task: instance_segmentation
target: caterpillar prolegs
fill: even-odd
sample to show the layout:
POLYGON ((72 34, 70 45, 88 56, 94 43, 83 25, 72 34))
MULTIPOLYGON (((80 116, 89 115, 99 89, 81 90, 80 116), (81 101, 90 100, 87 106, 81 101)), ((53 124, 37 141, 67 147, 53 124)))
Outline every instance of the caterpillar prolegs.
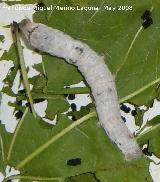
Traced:
POLYGON ((115 84, 114 79, 112 75, 104 61, 102 57, 100 56, 87 45, 86 44, 74 39, 68 35, 56 29, 50 28, 43 24, 34 23, 27 19, 24 19, 19 25, 20 30, 22 31, 28 41, 30 45, 38 50, 42 51, 54 56, 58 57, 63 58, 69 63, 77 66, 79 70, 85 78, 91 89, 100 123, 109 137, 118 147, 124 155, 126 160, 131 160, 139 157, 142 153, 134 137, 130 131, 129 131, 124 122, 121 118, 119 106, 115 84))

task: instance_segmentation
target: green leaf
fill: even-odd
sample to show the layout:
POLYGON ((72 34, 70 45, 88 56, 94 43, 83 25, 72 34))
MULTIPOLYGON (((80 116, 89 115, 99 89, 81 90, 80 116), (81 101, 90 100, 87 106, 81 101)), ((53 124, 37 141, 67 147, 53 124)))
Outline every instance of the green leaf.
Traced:
POLYGON ((1 171, 4 175, 5 173, 5 171, 7 163, 7 152, 9 148, 9 146, 12 136, 12 134, 8 133, 5 128, 4 125, 1 124, 0 127, 0 173, 1 171))
POLYGON ((1 143, 0 148, 0 171, 4 173, 5 171, 5 167, 4 156, 4 152, 3 148, 4 148, 2 136, 0 134, 0 145, 1 143))
MULTIPOLYGON (((110 143, 110 140, 106 138, 106 135, 102 129, 97 127, 96 120, 93 119, 67 133, 63 138, 47 148, 36 156, 24 166, 22 166, 20 171, 22 175, 33 176, 39 176, 40 173, 42 177, 67 177, 80 174, 86 172, 95 171, 98 169, 104 169, 108 167, 110 168, 112 163, 112 167, 119 165, 123 162, 123 157, 117 148, 117 147, 110 143), (80 158, 82 162, 80 165, 75 166, 71 166, 67 165, 67 161, 75 158, 80 158), (101 159, 98 157, 101 156, 101 159)), ((54 136, 71 123, 65 116, 60 115, 58 125, 49 128, 43 124, 43 126, 39 123, 40 121, 34 119, 31 113, 27 112, 20 122, 20 127, 18 126, 17 131, 13 137, 10 147, 8 143, 4 143, 7 149, 9 148, 9 153, 7 158, 10 165, 15 167, 19 166, 20 162, 38 148, 49 139, 54 136)), ((8 153, 5 149, 6 155, 8 153)), ((5 142, 8 140, 3 140, 5 142)))
POLYGON ((71 0, 67 1, 72 5, 75 5, 84 6, 88 4, 89 0, 71 0))
POLYGON ((68 102, 67 101, 64 96, 59 96, 56 100, 56 98, 51 100, 50 98, 48 101, 48 103, 46 111, 46 116, 44 116, 51 120, 53 120, 56 114, 61 113, 62 113, 68 110, 70 106, 68 102))
POLYGON ((143 122, 143 118, 144 114, 146 111, 146 110, 141 109, 137 106, 135 106, 135 111, 134 109, 135 115, 133 112, 132 114, 134 115, 135 119, 135 124, 139 126, 141 126, 143 122))
POLYGON ((148 129, 139 135, 137 136, 137 140, 140 145, 143 146, 144 144, 148 144, 148 149, 149 151, 154 153, 157 157, 160 157, 160 147, 159 143, 160 141, 159 137, 160 133, 160 116, 158 116, 154 118, 150 121, 148 121, 146 126, 152 126, 152 127, 148 129))
POLYGON ((43 75, 38 75, 36 76, 35 76, 29 79, 29 81, 33 86, 34 84, 34 86, 32 90, 32 92, 44 92, 47 84, 47 78, 43 75))
MULTIPOLYGON (((102 129, 97 127, 96 120, 93 119, 89 121, 74 129, 68 133, 61 139, 52 145, 35 157, 28 163, 20 169, 20 170, 23 175, 38 176, 41 174, 41 176, 54 177, 67 177, 77 175, 86 172, 94 171, 108 167, 119 165, 123 162, 123 157, 115 145, 111 144, 109 139, 107 139, 106 135, 102 129), (81 165, 73 166, 67 166, 67 161, 75 158, 81 158, 81 165), (109 152, 103 152, 107 150, 109 152), (98 157, 101 156, 101 158, 98 157)), ((13 149, 9 163, 12 166, 17 166, 20 162, 53 136, 54 136, 62 130, 72 122, 62 115, 59 115, 59 121, 57 125, 49 128, 45 126, 40 125, 39 121, 34 119, 30 113, 27 113, 20 130, 17 135, 16 141, 13 147, 13 149), (23 144, 25 140, 25 146, 23 144), (18 151, 18 156, 16 155, 18 151)))
POLYGON ((149 121, 147 121, 146 126, 151 126, 158 127, 160 124, 160 116, 159 115, 155 117, 151 120, 149 121))
POLYGON ((10 96, 15 97, 16 97, 16 94, 12 91, 11 87, 7 86, 3 87, 4 88, 0 91, 4 93, 5 93, 10 96))
POLYGON ((82 117, 86 115, 90 112, 91 112, 92 109, 93 111, 93 107, 95 111, 94 105, 95 104, 91 103, 86 106, 82 106, 80 109, 80 111, 76 111, 76 112, 71 111, 67 113, 67 116, 71 116, 75 118, 73 119, 77 119, 76 120, 81 118, 82 117))
MULTIPOLYGON (((59 60, 59 59, 49 55, 43 55, 43 62, 45 69, 46 75, 48 80, 47 85, 47 90, 50 91, 55 90, 59 90, 63 88, 68 85, 75 84, 84 79, 74 66, 68 64, 63 60, 59 60)), ((41 64, 37 64, 39 65, 35 65, 35 67, 38 71, 42 72, 42 68, 41 64)))
MULTIPOLYGON (((73 122, 63 115, 59 115, 59 123, 55 126, 50 125, 43 123, 42 126, 42 121, 36 120, 29 111, 26 110, 21 120, 18 125, 16 130, 14 134, 5 133, 6 137, 4 138, 5 154, 5 161, 10 165, 20 170, 22 176, 29 176, 45 178, 58 177, 66 178, 84 173, 97 171, 102 170, 107 170, 111 171, 116 169, 124 165, 132 166, 134 163, 126 163, 123 159, 123 157, 121 153, 115 145, 113 145, 107 137, 103 129, 98 127, 94 118, 87 121, 81 125, 74 128, 63 137, 58 140, 53 144, 51 143, 42 151, 37 153, 33 158, 25 160, 24 164, 24 159, 29 156, 33 156, 33 151, 38 151, 40 146, 47 142, 62 131, 73 122), (78 159, 82 162, 75 164, 68 164, 68 160, 78 159), (9 144, 8 136, 12 143, 9 144), (12 135, 12 141, 10 138, 12 135)), ((148 170, 147 161, 143 164, 144 170, 148 170)), ((136 162, 137 166, 141 160, 144 162, 144 159, 141 159, 136 162)))
POLYGON ((11 103, 13 102, 8 102, 8 105, 15 108, 15 110, 22 111, 26 110, 25 109, 25 106, 22 106, 22 103, 18 103, 22 101, 14 101, 16 102, 11 103))
MULTIPOLYGON (((159 34, 160 14, 158 1, 146 0, 129 2, 133 7, 133 11, 104 11, 103 6, 111 4, 112 6, 127 5, 129 1, 121 1, 111 0, 107 1, 97 0, 66 0, 62 1, 56 0, 44 0, 43 3, 48 6, 54 3, 55 5, 59 3, 60 6, 70 5, 89 6, 98 6, 102 8, 98 11, 37 11, 34 15, 34 21, 40 22, 63 31, 73 37, 86 43, 98 53, 104 57, 107 64, 116 77, 116 82, 118 94, 121 102, 128 100, 137 105, 150 103, 157 95, 157 88, 160 80, 159 63, 159 47, 160 39, 159 34), (153 25, 145 29, 141 27, 142 21, 141 16, 146 9, 152 9, 152 13, 153 25)), ((143 158, 133 162, 125 162, 121 153, 111 142, 107 137, 103 129, 98 127, 96 118, 90 120, 75 128, 53 144, 51 144, 44 150, 20 168, 21 174, 25 176, 41 177, 45 178, 58 177, 66 178, 77 175, 77 177, 70 178, 71 181, 86 181, 93 180, 92 176, 84 176, 83 173, 96 172, 96 176, 101 182, 122 180, 123 181, 141 181, 150 180, 148 168, 149 161, 143 158), (67 165, 67 161, 73 159, 81 158, 81 164, 74 166, 67 165)), ((20 121, 21 126, 14 135, 7 133, 0 124, 0 132, 4 145, 5 163, 2 159, 2 144, 0 148, 0 169, 4 171, 6 164, 16 167, 23 162, 26 157, 30 156, 41 146, 66 128, 69 124, 73 123, 64 115, 58 114, 58 124, 54 127, 39 120, 34 119, 31 113, 27 112, 26 116, 20 121)), ((39 98, 44 98, 44 96, 50 96, 49 93, 56 93, 62 94, 63 87, 80 82, 84 79, 77 69, 73 66, 68 64, 62 59, 56 58, 43 54, 43 64, 35 65, 35 67, 44 76, 32 78, 34 91, 34 95, 45 94, 39 98)), ((137 140, 142 146, 149 139, 152 151, 159 156, 159 128, 156 124, 152 130, 137 140)), ((53 100, 49 99, 47 114, 47 118, 53 118, 56 113, 67 111, 68 105, 65 100, 61 102, 61 98, 53 100)), ((19 65, 14 61, 15 66, 6 79, 7 84, 11 87, 19 65)), ((11 49, 3 55, 2 59, 13 59, 18 60, 14 46, 13 44, 11 49)), ((89 112, 86 106, 82 111, 70 114, 78 118, 89 112)), ((73 88, 72 93, 78 93, 73 88)), ((144 113, 139 113, 141 118, 144 113)), ((26 3, 34 2, 27 0, 26 3)))
POLYGON ((5 3, 11 6, 11 5, 20 4, 34 4, 39 2, 39 0, 25 0, 15 1, 9 0, 11 1, 7 0, 9 1, 5 1, 5 3))
POLYGON ((19 65, 17 53, 16 49, 15 44, 12 44, 8 52, 5 52, 0 59, 0 61, 3 60, 12 60, 14 65, 9 71, 9 73, 5 79, 4 78, 4 83, 5 83, 10 87, 12 87, 14 79, 15 79, 18 69, 19 65))
POLYGON ((99 182, 94 178, 96 177, 92 174, 88 173, 86 174, 84 174, 72 177, 65 180, 64 182, 99 182))
POLYGON ((143 182, 152 182, 152 180, 149 174, 148 170, 149 166, 146 159, 143 158, 143 159, 136 161, 135 161, 131 164, 126 163, 121 165, 122 166, 118 166, 112 170, 102 171, 97 172, 96 175, 97 179, 101 180, 99 181, 102 182, 109 182, 113 181, 124 182, 134 182, 138 181, 143 182))
POLYGON ((94 174, 88 173, 84 174, 75 176, 65 179, 60 178, 59 181, 57 178, 57 181, 54 177, 54 180, 51 180, 51 178, 48 178, 49 179, 48 180, 47 179, 47 178, 42 178, 37 177, 37 178, 30 176, 31 177, 25 176, 20 176, 22 175, 17 176, 19 177, 20 180, 21 178, 21 182, 26 182, 35 180, 38 181, 36 180, 45 181, 49 181, 47 180, 51 181, 60 182, 85 182, 83 181, 88 182, 97 182, 97 180, 95 178, 94 174))

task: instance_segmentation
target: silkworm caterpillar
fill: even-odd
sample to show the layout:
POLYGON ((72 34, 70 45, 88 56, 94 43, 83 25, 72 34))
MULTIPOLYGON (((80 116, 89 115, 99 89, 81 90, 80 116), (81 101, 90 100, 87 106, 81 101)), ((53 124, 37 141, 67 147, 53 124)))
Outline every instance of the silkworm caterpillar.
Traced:
POLYGON ((56 29, 54 29, 43 24, 34 23, 27 19, 20 21, 19 27, 22 32, 28 41, 30 45, 38 50, 42 51, 54 56, 58 57, 63 58, 69 63, 77 66, 79 70, 85 78, 88 84, 90 85, 96 108, 96 109, 100 123, 109 137, 118 147, 124 155, 126 160, 131 160, 139 157, 142 153, 137 143, 132 134, 128 129, 122 119, 120 114, 120 110, 117 95, 114 79, 103 59, 104 58, 100 56, 87 45, 86 44, 74 39, 68 35, 56 29))

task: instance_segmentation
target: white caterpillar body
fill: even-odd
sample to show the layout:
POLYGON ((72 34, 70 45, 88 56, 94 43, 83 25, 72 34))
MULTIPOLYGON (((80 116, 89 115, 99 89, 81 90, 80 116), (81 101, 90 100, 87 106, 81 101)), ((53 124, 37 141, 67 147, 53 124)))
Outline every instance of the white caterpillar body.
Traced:
POLYGON ((105 130, 110 139, 115 143, 125 156, 125 160, 131 160, 137 158, 142 154, 140 149, 136 141, 131 133, 128 129, 125 124, 121 118, 118 100, 113 76, 106 65, 102 57, 101 57, 87 45, 81 42, 76 40, 62 32, 56 29, 50 28, 43 24, 33 23, 28 20, 24 20, 18 25, 32 47, 57 57, 63 58, 69 63, 77 66, 80 71, 84 76, 87 82, 90 86, 94 99, 100 123, 105 130))

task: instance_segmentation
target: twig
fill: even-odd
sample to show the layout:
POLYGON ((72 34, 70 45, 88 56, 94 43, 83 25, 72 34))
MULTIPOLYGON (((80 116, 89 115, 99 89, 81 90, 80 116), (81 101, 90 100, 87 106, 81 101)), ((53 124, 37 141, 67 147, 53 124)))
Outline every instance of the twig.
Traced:
POLYGON ((14 39, 16 45, 19 58, 19 59, 21 70, 23 80, 24 88, 25 88, 27 97, 30 104, 31 110, 34 117, 36 118, 36 113, 34 109, 33 100, 30 89, 30 86, 29 81, 27 75, 27 71, 25 65, 24 57, 23 54, 23 50, 22 48, 20 39, 18 29, 18 24, 15 22, 13 22, 12 27, 12 31, 14 39))

